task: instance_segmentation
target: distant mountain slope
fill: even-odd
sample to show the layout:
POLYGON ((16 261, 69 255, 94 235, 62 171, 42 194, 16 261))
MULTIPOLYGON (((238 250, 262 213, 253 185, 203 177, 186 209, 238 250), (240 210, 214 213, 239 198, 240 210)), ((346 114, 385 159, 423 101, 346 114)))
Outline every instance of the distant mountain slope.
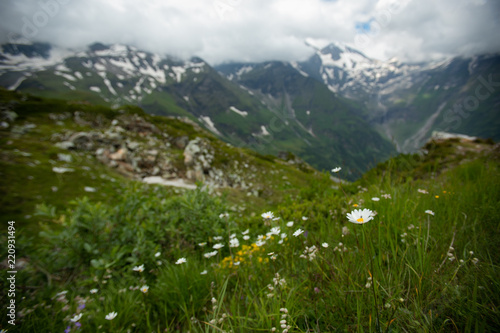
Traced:
POLYGON ((294 64, 298 71, 328 85, 329 89, 365 105, 368 111, 365 119, 377 127, 381 133, 394 140, 401 152, 415 151, 419 147, 430 137, 433 130, 444 130, 500 140, 500 118, 497 114, 500 110, 500 55, 484 55, 467 58, 456 58, 434 63, 404 64, 395 59, 385 62, 370 59, 357 50, 341 44, 332 44, 320 49, 316 49, 314 54, 306 61, 294 64), (481 97, 476 97, 476 89, 483 90, 481 97))
MULTIPOLYGON (((337 165, 347 164, 351 160, 355 162, 354 170, 361 171, 374 162, 379 162, 387 159, 390 153, 394 151, 390 143, 373 131, 369 123, 363 119, 363 115, 366 111, 363 106, 358 103, 345 99, 330 91, 327 87, 316 80, 298 72, 292 64, 280 62, 268 62, 259 64, 231 64, 218 66, 217 69, 223 73, 229 78, 251 90, 258 97, 273 109, 279 110, 279 118, 298 135, 305 137, 306 141, 300 142, 302 150, 300 154, 307 160, 320 160, 319 164, 320 168, 328 168, 329 161, 335 161, 337 165)), ((275 126, 276 138, 280 137, 280 126, 275 126)))
POLYGON ((0 61, 0 85, 46 97, 60 97, 72 100, 85 100, 92 103, 115 106, 135 103, 151 114, 182 116, 197 122, 222 139, 235 145, 247 147, 265 154, 277 154, 282 151, 289 151, 299 156, 317 168, 327 170, 336 165, 342 165, 351 171, 350 178, 357 177, 375 163, 386 159, 394 150, 360 115, 364 112, 362 106, 337 96, 316 80, 302 76, 291 65, 281 66, 277 63, 263 64, 261 74, 247 76, 245 84, 226 78, 201 59, 195 58, 185 61, 146 52, 124 45, 105 45, 96 43, 84 51, 59 50, 46 44, 38 44, 18 46, 10 44, 3 46, 0 61), (275 74, 266 74, 267 65, 277 69, 275 74))

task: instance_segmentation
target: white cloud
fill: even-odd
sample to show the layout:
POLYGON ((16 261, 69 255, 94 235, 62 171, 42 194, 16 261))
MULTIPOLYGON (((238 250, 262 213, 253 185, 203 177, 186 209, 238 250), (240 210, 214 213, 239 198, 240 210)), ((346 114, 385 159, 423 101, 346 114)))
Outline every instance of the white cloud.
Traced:
POLYGON ((369 56, 386 59, 396 56, 403 60, 417 61, 453 55, 500 51, 499 27, 500 6, 497 0, 356 0, 321 1, 317 0, 211 0, 169 1, 153 0, 141 2, 133 0, 42 0, 38 1, 18 0, 8 0, 0 2, 0 20, 1 42, 7 42, 16 33, 37 41, 48 41, 62 46, 81 47, 97 41, 105 43, 126 43, 155 52, 166 53, 182 57, 197 55, 213 64, 230 60, 248 61, 305 59, 312 51, 304 42, 307 38, 348 43, 360 48, 369 56), (359 25, 365 23, 371 30, 360 36, 359 25))

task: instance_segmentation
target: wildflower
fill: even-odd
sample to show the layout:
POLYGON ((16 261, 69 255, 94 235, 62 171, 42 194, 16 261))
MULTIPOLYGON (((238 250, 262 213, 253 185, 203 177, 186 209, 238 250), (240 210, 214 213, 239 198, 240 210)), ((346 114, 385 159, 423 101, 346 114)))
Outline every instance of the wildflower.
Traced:
POLYGON ((272 293, 268 293, 267 296, 269 298, 271 298, 275 295, 272 293))
POLYGON ((294 236, 296 237, 300 235, 305 231, 303 230, 299 228, 299 229, 294 232, 293 235, 294 236))
POLYGON ((377 197, 374 197, 370 200, 374 201, 378 201, 381 199, 377 197))
POLYGON ((367 287, 367 289, 371 287, 371 282, 367 282, 365 286, 366 289, 367 287))
POLYGON ((294 222, 292 221, 288 221, 290 222, 287 222, 286 226, 288 227, 292 227, 294 224, 294 222))
POLYGON ((475 266, 479 261, 479 259, 477 258, 473 258, 472 261, 472 262, 475 266))
POLYGON ((205 271, 200 272, 200 275, 206 275, 208 273, 207 270, 203 270, 205 271))
POLYGON ((264 213, 261 215, 263 219, 268 220, 270 220, 274 218, 274 214, 270 211, 265 213, 264 213))
POLYGON ((287 308, 280 308, 280 312, 288 313, 288 312, 287 308))
POLYGON ((73 322, 78 322, 81 318, 83 314, 84 313, 79 313, 81 314, 76 315, 72 318, 70 319, 72 323, 73 322))
POLYGON ((108 320, 112 320, 117 316, 117 312, 111 312, 105 316, 105 319, 108 320))
POLYGON ((98 289, 91 289, 90 292, 92 294, 94 294, 98 292, 98 289))
POLYGON ((249 240, 250 238, 250 236, 246 235, 244 235, 243 238, 245 240, 249 240))
POLYGON ((248 229, 244 231, 243 230, 242 235, 247 235, 249 233, 249 229, 248 229))
POLYGON ((280 233, 280 227, 273 227, 268 234, 269 236, 272 235, 279 235, 280 233))
POLYGON ((302 219, 304 221, 308 220, 308 217, 303 216, 302 219))
POLYGON ((366 223, 373 219, 373 213, 371 210, 365 208, 365 209, 361 210, 359 209, 355 210, 350 213, 347 214, 347 217, 350 222, 357 224, 361 224, 366 223))
POLYGON ((145 285, 140 288, 140 289, 143 293, 147 293, 149 288, 149 286, 145 285))
POLYGON ((382 194, 381 196, 386 199, 391 199, 391 195, 389 194, 382 194))
POLYGON ((236 238, 231 238, 229 244, 230 242, 229 246, 232 248, 241 246, 240 245, 239 240, 236 238))
POLYGON ((344 236, 349 235, 350 232, 347 226, 344 226, 342 229, 342 235, 344 236))
POLYGON ((388 309, 389 308, 391 307, 391 304, 389 303, 387 303, 383 306, 388 309))
POLYGON ((434 217, 435 213, 431 210, 427 210, 424 212, 430 215, 433 215, 434 217))
POLYGON ((215 236, 214 239, 215 241, 219 241, 223 239, 223 237, 221 236, 215 236))
POLYGON ((429 192, 424 189, 418 189, 417 191, 420 193, 424 194, 428 194, 429 192))
POLYGON ((435 198, 439 198, 439 195, 435 195, 435 198))
POLYGON ((327 248, 328 248, 329 244, 328 246, 328 243, 324 242, 323 244, 322 242, 322 247, 327 248))
POLYGON ((353 207, 358 207, 358 204, 353 204, 353 207))
POLYGON ((473 251, 469 251, 469 254, 472 255, 475 253, 473 251))
POLYGON ((207 245, 207 242, 201 242, 203 243, 199 243, 198 246, 203 247, 207 245))
POLYGON ((257 240, 259 241, 256 241, 255 245, 259 247, 265 244, 266 242, 262 240, 257 240))
POLYGON ((178 259, 175 263, 175 264, 179 264, 186 263, 187 262, 186 258, 182 258, 178 259))
POLYGON ((332 173, 338 173, 341 169, 341 167, 336 167, 330 171, 334 172, 332 173))
POLYGON ((236 233, 232 233, 234 234, 231 234, 229 238, 231 239, 236 238, 237 234, 236 233))
POLYGON ((224 245, 220 243, 216 244, 212 247, 215 249, 219 249, 223 247, 224 247, 224 245))
MULTIPOLYGON (((70 326, 66 326, 68 327, 64 330, 64 333, 69 333, 71 331, 71 327, 70 326)), ((1 330, 0 332, 3 333, 8 331, 1 330)))
POLYGON ((134 267, 133 270, 134 271, 143 272, 144 270, 144 264, 142 264, 142 265, 134 267))
POLYGON ((225 218, 229 217, 229 215, 226 211, 226 213, 221 213, 219 216, 219 218, 225 218))

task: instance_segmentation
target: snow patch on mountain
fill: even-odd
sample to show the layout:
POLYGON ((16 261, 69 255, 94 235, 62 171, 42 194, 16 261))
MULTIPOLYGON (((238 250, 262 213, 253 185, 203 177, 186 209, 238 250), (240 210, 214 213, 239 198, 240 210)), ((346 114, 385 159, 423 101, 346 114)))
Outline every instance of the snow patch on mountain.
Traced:
POLYGON ((220 135, 222 134, 218 131, 213 122, 210 118, 211 117, 205 116, 201 116, 199 119, 203 122, 210 131, 218 135, 220 135))
POLYGON ((245 117, 249 114, 248 113, 247 111, 243 111, 239 110, 235 107, 231 105, 229 109, 234 112, 244 117, 245 117))

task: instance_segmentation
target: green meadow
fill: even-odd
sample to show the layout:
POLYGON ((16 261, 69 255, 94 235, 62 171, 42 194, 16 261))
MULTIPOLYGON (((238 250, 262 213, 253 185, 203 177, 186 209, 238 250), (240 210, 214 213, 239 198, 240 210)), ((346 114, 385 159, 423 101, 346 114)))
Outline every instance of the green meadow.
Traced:
MULTIPOLYGON (((175 191, 168 187, 142 184, 125 178, 81 155, 79 162, 95 172, 106 175, 106 180, 92 178, 90 171, 81 177, 65 179, 71 184, 101 186, 98 193, 87 193, 59 184, 60 192, 50 191, 50 181, 42 184, 49 189, 16 180, 15 165, 26 162, 2 159, 3 187, 1 244, 2 258, 7 258, 9 236, 15 236, 16 265, 16 325, 9 325, 6 306, 1 310, 0 328, 8 332, 394 332, 498 332, 500 328, 499 248, 500 244, 500 161, 498 147, 487 141, 468 143, 449 141, 427 144, 425 155, 402 155, 380 164, 355 182, 332 182, 330 175, 345 180, 347 171, 342 169, 335 173, 304 172, 271 158, 220 145, 229 160, 240 158, 255 164, 260 177, 255 180, 262 188, 260 198, 251 198, 233 189, 223 189, 213 194, 200 182, 195 190, 175 191), (8 217, 24 218, 20 212, 29 210, 32 216, 15 226, 15 233, 9 233, 8 217), (9 196, 15 190, 22 203, 9 196), (9 203, 20 205, 15 212, 9 203), (39 191, 48 195, 37 199, 39 191)), ((28 135, 14 140, 2 129, 2 154, 7 157, 19 143, 19 151, 51 151, 41 139, 30 144, 28 135)), ((51 173, 50 167, 43 174, 44 158, 40 152, 40 179, 51 173)), ((2 282, 10 276, 4 261, 0 273, 2 282)), ((9 301, 7 286, 0 293, 3 306, 9 301)), ((19 168, 19 175, 25 176, 32 171, 19 168)), ((41 122, 38 130, 49 131, 41 122)))

